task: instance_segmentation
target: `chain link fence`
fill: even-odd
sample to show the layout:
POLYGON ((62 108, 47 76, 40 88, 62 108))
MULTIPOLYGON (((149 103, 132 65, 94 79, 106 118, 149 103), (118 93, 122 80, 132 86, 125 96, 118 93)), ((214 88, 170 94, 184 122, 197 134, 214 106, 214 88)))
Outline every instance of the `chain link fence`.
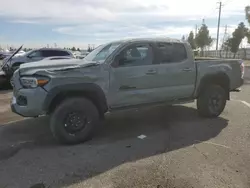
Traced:
POLYGON ((227 58, 229 59, 234 58, 239 59, 250 60, 250 48, 240 48, 242 49, 238 49, 240 50, 235 54, 229 51, 220 50, 216 51, 217 50, 204 51, 203 53, 203 57, 208 57, 223 58, 227 58))

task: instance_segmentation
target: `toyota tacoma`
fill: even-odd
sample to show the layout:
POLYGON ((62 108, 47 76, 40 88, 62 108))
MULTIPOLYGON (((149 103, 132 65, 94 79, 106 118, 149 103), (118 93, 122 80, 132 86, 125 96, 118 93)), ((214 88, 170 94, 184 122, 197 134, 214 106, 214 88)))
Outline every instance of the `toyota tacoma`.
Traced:
POLYGON ((193 52, 188 43, 173 39, 167 38, 152 38, 150 39, 132 39, 112 42, 98 47, 90 53, 83 59, 73 59, 35 62, 31 64, 23 64, 14 73, 11 82, 13 86, 13 97, 11 105, 12 111, 24 117, 36 117, 42 115, 49 115, 51 131, 56 139, 61 143, 72 144, 83 142, 90 139, 98 126, 101 119, 103 119, 106 112, 113 112, 119 109, 132 108, 151 105, 184 103, 196 100, 197 104, 198 114, 205 117, 216 117, 220 115, 224 109, 226 101, 230 99, 230 92, 235 90, 240 87, 243 83, 244 66, 241 60, 204 59, 200 60, 194 60, 193 52))

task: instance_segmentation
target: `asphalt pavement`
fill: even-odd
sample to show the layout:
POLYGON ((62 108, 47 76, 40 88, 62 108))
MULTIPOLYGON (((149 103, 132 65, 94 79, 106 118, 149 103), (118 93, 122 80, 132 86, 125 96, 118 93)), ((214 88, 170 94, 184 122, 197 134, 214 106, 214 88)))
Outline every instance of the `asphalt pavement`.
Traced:
POLYGON ((131 187, 179 188, 198 188, 202 187, 223 188, 250 188, 250 182, 250 94, 250 70, 247 67, 245 84, 240 92, 232 93, 231 98, 221 116, 215 119, 206 119, 198 117, 194 103, 183 105, 165 106, 119 112, 112 114, 108 114, 95 138, 83 144, 72 146, 63 146, 56 143, 52 137, 49 128, 49 119, 45 117, 33 119, 24 119, 10 112, 8 104, 11 98, 11 91, 5 91, 0 93, 0 170, 0 187, 11 188, 28 188, 33 185, 55 188, 63 187, 67 188, 90 187, 96 188, 131 187), (137 137, 142 135, 147 136, 142 139, 137 137))

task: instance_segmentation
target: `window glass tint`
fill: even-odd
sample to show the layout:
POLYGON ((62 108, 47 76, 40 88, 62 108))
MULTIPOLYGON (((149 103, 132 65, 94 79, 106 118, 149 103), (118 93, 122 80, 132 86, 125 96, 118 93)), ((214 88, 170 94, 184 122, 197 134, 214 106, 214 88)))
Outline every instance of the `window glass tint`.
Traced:
POLYGON ((69 53, 65 51, 55 50, 42 50, 43 57, 47 57, 58 56, 69 56, 69 53))
POLYGON ((160 53, 160 63, 170 63, 181 62, 186 59, 187 59, 187 53, 185 48, 183 44, 179 43, 157 43, 157 46, 160 53))
POLYGON ((120 67, 129 66, 136 66, 147 65, 151 65, 153 61, 153 54, 152 49, 149 45, 145 44, 146 45, 133 45, 129 47, 122 51, 119 59, 119 65, 120 67))
POLYGON ((69 56, 70 54, 68 52, 64 51, 56 51, 53 53, 57 54, 54 56, 69 56))
POLYGON ((54 52, 56 51, 50 50, 42 50, 43 57, 47 57, 56 56, 54 52))

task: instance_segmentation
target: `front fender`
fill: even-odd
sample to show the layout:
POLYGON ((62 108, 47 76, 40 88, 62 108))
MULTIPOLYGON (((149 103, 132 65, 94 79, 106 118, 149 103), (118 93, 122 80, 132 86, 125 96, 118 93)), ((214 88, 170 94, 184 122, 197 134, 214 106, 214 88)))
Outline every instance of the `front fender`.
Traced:
POLYGON ((106 112, 108 108, 106 97, 101 87, 96 84, 92 83, 77 83, 75 84, 66 84, 61 86, 57 86, 52 89, 48 91, 48 95, 46 97, 44 102, 43 109, 45 111, 49 111, 50 107, 52 103, 57 97, 58 96, 62 94, 68 95, 71 93, 79 94, 78 95, 78 96, 85 93, 91 93, 95 95, 96 104, 98 104, 98 108, 102 108, 100 109, 102 112, 106 112))

